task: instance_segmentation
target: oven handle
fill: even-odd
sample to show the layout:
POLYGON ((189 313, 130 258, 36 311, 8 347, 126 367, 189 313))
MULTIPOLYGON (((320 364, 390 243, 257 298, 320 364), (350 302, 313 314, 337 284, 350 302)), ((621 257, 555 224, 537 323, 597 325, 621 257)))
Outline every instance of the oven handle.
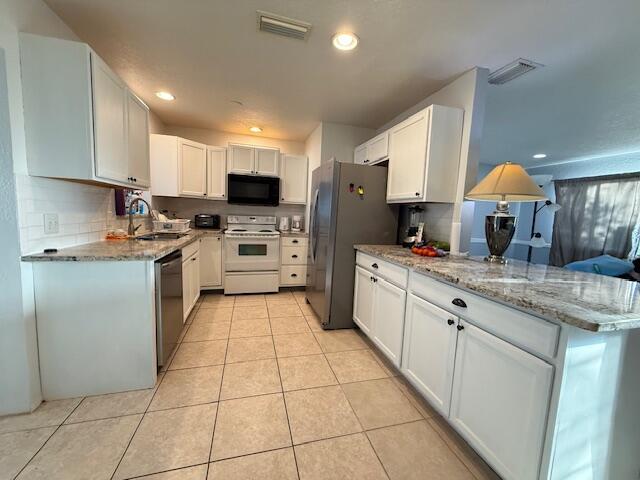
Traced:
POLYGON ((313 265, 316 261, 316 250, 318 241, 316 237, 318 232, 316 230, 317 215, 318 203, 319 189, 316 189, 313 200, 312 205, 309 232, 310 230, 310 240, 311 244, 310 255, 313 265))

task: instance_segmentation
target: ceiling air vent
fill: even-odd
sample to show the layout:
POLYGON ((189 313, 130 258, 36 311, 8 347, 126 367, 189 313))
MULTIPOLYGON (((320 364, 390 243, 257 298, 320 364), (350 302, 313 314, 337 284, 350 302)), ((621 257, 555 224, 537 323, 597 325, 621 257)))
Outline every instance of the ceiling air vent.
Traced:
POLYGON ((295 39, 306 40, 309 34, 311 28, 311 24, 301 21, 262 11, 257 11, 258 23, 259 30, 295 39))
POLYGON ((501 85, 506 83, 514 79, 539 67, 545 66, 526 59, 520 58, 515 61, 510 63, 503 67, 491 73, 488 80, 490 84, 501 85))

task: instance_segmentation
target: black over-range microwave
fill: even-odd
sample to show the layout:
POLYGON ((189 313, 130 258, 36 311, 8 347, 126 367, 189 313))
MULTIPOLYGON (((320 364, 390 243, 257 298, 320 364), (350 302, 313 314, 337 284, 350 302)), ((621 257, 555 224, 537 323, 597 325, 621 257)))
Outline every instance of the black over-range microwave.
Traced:
POLYGON ((278 206, 280 197, 280 179, 277 177, 250 175, 228 174, 228 203, 233 204, 258 205, 265 206, 278 206))

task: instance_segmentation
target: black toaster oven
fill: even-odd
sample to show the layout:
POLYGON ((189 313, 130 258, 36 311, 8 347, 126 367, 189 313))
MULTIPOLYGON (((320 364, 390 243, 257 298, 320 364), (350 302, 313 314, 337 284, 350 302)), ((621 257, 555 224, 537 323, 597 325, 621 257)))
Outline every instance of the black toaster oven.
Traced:
POLYGON ((196 214, 195 217, 195 227, 197 228, 220 229, 220 215, 214 214, 196 214))

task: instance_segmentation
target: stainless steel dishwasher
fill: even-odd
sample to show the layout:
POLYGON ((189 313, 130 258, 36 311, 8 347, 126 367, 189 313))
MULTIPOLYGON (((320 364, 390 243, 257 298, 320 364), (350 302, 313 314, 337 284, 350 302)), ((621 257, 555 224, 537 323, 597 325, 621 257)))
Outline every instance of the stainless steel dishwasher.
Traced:
POLYGON ((177 344, 183 325, 182 257, 181 251, 177 251, 155 261, 156 303, 156 315, 157 363, 159 367, 165 365, 177 344))

